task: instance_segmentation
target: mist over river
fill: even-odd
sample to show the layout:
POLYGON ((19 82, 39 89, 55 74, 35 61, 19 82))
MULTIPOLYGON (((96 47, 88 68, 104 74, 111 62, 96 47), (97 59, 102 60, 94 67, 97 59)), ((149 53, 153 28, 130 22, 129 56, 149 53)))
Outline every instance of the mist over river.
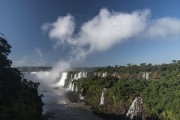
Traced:
POLYGON ((50 112, 55 113, 55 118, 51 119, 52 120, 103 120, 103 119, 97 116, 90 111, 86 109, 78 107, 73 107, 70 105, 66 104, 66 102, 63 94, 67 91, 66 90, 62 88, 58 89, 57 89, 52 92, 53 91, 47 91, 44 96, 43 101, 48 101, 45 104, 45 110, 50 112))
POLYGON ((85 108, 82 107, 82 104, 80 108, 78 105, 79 104, 71 105, 65 103, 67 103, 64 95, 68 90, 64 88, 61 88, 55 89, 53 86, 45 84, 45 82, 36 78, 36 73, 24 73, 24 78, 29 79, 27 80, 32 80, 36 82, 40 82, 39 90, 39 94, 43 94, 43 98, 42 99, 45 104, 43 109, 44 111, 44 113, 49 112, 51 112, 55 114, 55 118, 49 119, 52 120, 103 120, 103 118, 101 118, 94 114, 89 110, 85 108), (77 107, 72 107, 75 106, 77 107))

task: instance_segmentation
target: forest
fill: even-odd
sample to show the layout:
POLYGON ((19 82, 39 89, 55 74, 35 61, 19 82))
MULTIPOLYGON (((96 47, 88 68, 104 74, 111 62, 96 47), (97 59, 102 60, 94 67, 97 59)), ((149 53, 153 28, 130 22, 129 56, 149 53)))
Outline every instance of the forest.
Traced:
POLYGON ((8 56, 11 51, 11 45, 9 45, 6 39, 2 36, 1 38, 0 36, 0 120, 46 120, 46 119, 42 114, 43 111, 42 108, 44 104, 41 99, 43 95, 38 95, 38 90, 39 83, 36 83, 22 78, 20 71, 15 68, 11 67, 12 63, 12 61, 8 59, 8 56))
MULTIPOLYGON (((125 66, 121 66, 115 65, 114 67, 110 66, 97 68, 90 71, 88 77, 72 81, 78 83, 78 93, 73 92, 69 92, 70 97, 72 102, 76 102, 79 101, 79 97, 77 97, 83 88, 84 99, 83 102, 87 105, 91 106, 91 110, 96 114, 101 116, 109 120, 123 119, 129 108, 134 99, 139 96, 143 98, 143 115, 145 119, 156 120, 180 120, 180 110, 179 112, 180 104, 180 60, 172 60, 172 63, 167 64, 155 65, 143 63, 139 65, 128 64, 125 66), (104 89, 104 104, 100 106, 100 99, 104 89), (107 77, 101 77, 97 75, 94 75, 94 73, 107 73, 107 77)), ((45 120, 49 117, 42 115, 43 111, 42 108, 44 104, 41 99, 43 95, 38 95, 38 87, 40 84, 22 78, 20 71, 17 69, 12 67, 12 61, 8 59, 8 56, 11 51, 11 47, 7 41, 4 37, 0 37, 0 120, 45 120)))
MULTIPOLYGON (((82 88, 85 99, 84 100, 84 104, 90 105, 93 112, 109 120, 123 119, 129 108, 134 99, 139 96, 143 98, 143 119, 152 120, 180 120, 180 110, 179 112, 180 104, 180 60, 172 60, 172 63, 167 64, 155 65, 143 63, 139 65, 126 64, 128 66, 119 66, 117 65, 113 67, 109 66, 100 68, 94 71, 92 75, 90 75, 86 78, 83 78, 79 80, 72 81, 78 83, 78 92, 81 93, 82 88), (104 87, 106 90, 104 96, 104 104, 100 106, 100 100, 104 87), (93 76, 94 73, 107 73, 106 77, 93 76), (142 75, 145 74, 148 73, 148 78, 142 75)), ((77 102, 78 97, 74 97, 79 93, 75 93, 71 92, 73 93, 68 93, 74 98, 70 97, 72 101, 77 102)))

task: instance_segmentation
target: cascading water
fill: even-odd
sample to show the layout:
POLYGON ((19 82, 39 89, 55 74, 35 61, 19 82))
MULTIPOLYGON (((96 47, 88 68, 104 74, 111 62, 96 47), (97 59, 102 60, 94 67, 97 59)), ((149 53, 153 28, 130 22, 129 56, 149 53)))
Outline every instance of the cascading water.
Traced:
POLYGON ((70 79, 69 82, 68 88, 70 91, 72 87, 72 83, 73 79, 70 79))
POLYGON ((106 77, 107 76, 107 72, 103 73, 102 72, 102 77, 106 77))
POLYGON ((72 83, 71 91, 73 91, 77 92, 78 90, 77 83, 73 82, 75 83, 72 83))
POLYGON ((100 105, 104 105, 104 94, 106 90, 106 88, 104 88, 102 92, 100 101, 100 105))
POLYGON ((82 72, 79 72, 78 75, 77 79, 80 79, 82 76, 82 72))
POLYGON ((87 72, 79 72, 78 75, 77 79, 86 78, 87 76, 87 72))
POLYGON ((101 72, 98 72, 98 76, 101 77, 101 72))
POLYGON ((67 79, 68 73, 69 72, 64 72, 63 71, 62 76, 60 80, 57 84, 57 86, 64 86, 65 84, 65 80, 67 79))
POLYGON ((100 105, 104 105, 104 91, 103 91, 101 96, 100 105))
POLYGON ((84 100, 84 95, 85 97, 84 93, 84 89, 83 87, 80 91, 79 98, 80 100, 84 100))
POLYGON ((77 82, 76 84, 75 82, 75 92, 78 92, 77 82))
POLYGON ((73 77, 73 73, 71 73, 71 77, 68 84, 68 89, 71 90, 72 86, 73 77))
POLYGON ((74 75, 74 79, 77 80, 78 78, 78 73, 75 73, 74 75))
POLYGON ((132 104, 129 109, 126 115, 126 117, 130 117, 131 120, 135 117, 142 118, 143 106, 143 101, 141 97, 136 97, 134 101, 133 100, 132 104))
MULTIPOLYGON (((53 81, 41 79, 38 78, 39 75, 41 75, 43 77, 44 74, 49 74, 49 72, 43 71, 42 74, 38 74, 40 73, 38 72, 23 72, 23 78, 28 80, 32 80, 35 82, 40 82, 40 85, 38 89, 38 93, 40 94, 44 94, 44 96, 42 99, 45 104, 43 108, 43 113, 50 112, 54 113, 55 114, 55 118, 52 119, 55 120, 60 120, 58 119, 67 120, 102 120, 102 119, 98 117, 89 111, 87 110, 81 109, 74 107, 68 106, 68 103, 67 105, 65 97, 64 95, 67 91, 67 89, 63 88, 64 87, 58 89, 54 89, 54 84, 55 80, 53 81)), ((75 76, 71 75, 71 82, 69 79, 69 82, 74 84, 74 82, 72 82, 74 77, 75 76)), ((74 88, 71 89, 75 90, 74 88)))
POLYGON ((75 80, 77 80, 82 78, 86 78, 87 76, 87 72, 78 72, 80 73, 75 73, 73 77, 73 74, 71 74, 71 77, 69 81, 68 89, 72 91, 79 91, 77 89, 77 85, 76 87, 74 83, 72 82, 75 80))
POLYGON ((74 91, 74 83, 72 83, 71 91, 74 91))

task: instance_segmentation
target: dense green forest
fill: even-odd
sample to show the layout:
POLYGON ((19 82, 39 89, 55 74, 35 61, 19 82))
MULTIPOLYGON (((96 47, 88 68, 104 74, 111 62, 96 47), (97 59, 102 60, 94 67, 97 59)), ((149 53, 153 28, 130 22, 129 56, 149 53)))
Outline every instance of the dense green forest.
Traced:
POLYGON ((85 96, 85 101, 84 99, 85 104, 90 105, 93 111, 98 114, 110 120, 114 119, 119 119, 124 118, 126 113, 135 97, 139 96, 143 98, 144 103, 143 108, 144 109, 143 116, 145 119, 164 120, 179 120, 180 118, 180 61, 173 60, 173 62, 169 64, 165 64, 157 65, 147 64, 143 63, 139 65, 133 65, 129 64, 126 66, 118 66, 112 67, 110 66, 102 68, 97 69, 94 73, 100 73, 107 72, 107 77, 91 76, 74 81, 78 83, 79 94, 83 88, 85 96), (103 88, 106 88, 105 95, 104 94, 105 100, 105 104, 100 106, 100 100, 103 88), (144 73, 148 73, 149 78, 142 77, 144 73), (117 75, 113 75, 114 72, 117 75))
POLYGON ((39 84, 40 83, 35 83, 31 81, 26 80, 21 77, 21 73, 15 68, 11 67, 12 62, 8 58, 8 56, 11 51, 11 47, 8 43, 6 39, 4 37, 0 37, 0 120, 45 120, 45 119, 42 114, 42 111, 43 103, 41 99, 42 95, 38 95, 38 91, 37 91, 39 84))
MULTIPOLYGON (((83 78, 79 80, 74 80, 78 85, 78 93, 75 92, 69 93, 71 100, 77 102, 79 98, 79 94, 83 88, 84 100, 85 104, 90 105, 93 111, 97 114, 110 120, 123 119, 131 104, 135 97, 139 96, 143 98, 144 104, 143 106, 144 110, 143 114, 145 119, 164 120, 180 120, 180 110, 179 112, 180 104, 180 60, 173 60, 172 63, 168 64, 155 65, 143 63, 139 65, 135 65, 129 64, 126 66, 115 66, 101 67, 91 70, 87 73, 89 74, 87 78, 83 78), (100 100, 102 92, 104 88, 106 88, 104 96, 105 98, 104 105, 100 105, 100 100), (102 77, 97 75, 93 75, 96 73, 107 73, 107 77, 102 77)), ((0 37, 0 120, 43 120, 47 119, 42 115, 42 108, 44 104, 41 99, 43 95, 38 95, 38 90, 39 83, 35 83, 31 81, 23 79, 20 72, 15 68, 11 67, 12 62, 8 58, 8 56, 11 51, 11 47, 7 41, 4 37, 0 37)))

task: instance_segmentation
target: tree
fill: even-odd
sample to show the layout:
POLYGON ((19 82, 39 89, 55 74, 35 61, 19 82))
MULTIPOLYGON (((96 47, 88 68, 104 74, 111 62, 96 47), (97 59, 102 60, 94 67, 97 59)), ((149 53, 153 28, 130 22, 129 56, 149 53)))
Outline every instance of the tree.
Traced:
POLYGON ((172 60, 173 63, 176 63, 178 61, 176 60, 172 60))
POLYGON ((7 57, 11 51, 11 49, 10 51, 11 47, 6 40, 6 39, 0 36, 0 68, 6 68, 11 66, 12 62, 12 61, 7 58, 7 57))
POLYGON ((4 37, 0 37, 0 120, 44 120, 44 118, 42 114, 42 109, 43 103, 41 99, 42 95, 38 95, 38 91, 37 91, 39 83, 35 83, 31 81, 24 80, 24 78, 22 81, 21 73, 16 68, 12 68, 11 66, 12 62, 8 58, 8 56, 11 51, 11 47, 8 43, 6 39, 4 37))

